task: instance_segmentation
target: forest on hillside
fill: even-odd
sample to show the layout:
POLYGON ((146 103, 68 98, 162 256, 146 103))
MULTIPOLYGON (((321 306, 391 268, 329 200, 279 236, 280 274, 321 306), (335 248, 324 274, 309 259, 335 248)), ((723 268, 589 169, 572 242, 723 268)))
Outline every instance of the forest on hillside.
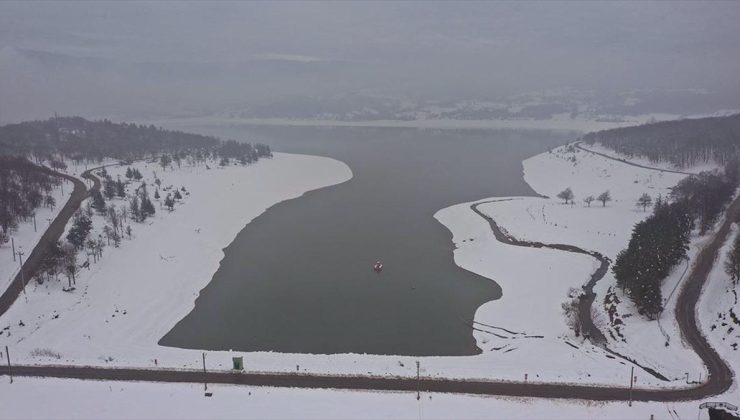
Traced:
POLYGON ((126 123, 115 123, 107 120, 91 121, 78 117, 65 117, 39 121, 33 121, 7 125, 0 127, 0 244, 7 241, 20 222, 28 220, 40 206, 56 206, 50 194, 51 188, 60 182, 48 168, 59 171, 66 171, 69 163, 94 165, 109 157, 127 163, 141 158, 158 162, 163 168, 188 162, 192 164, 245 165, 273 155, 269 146, 229 140, 223 141, 215 137, 168 130, 156 127, 126 123))
POLYGON ((619 253, 612 269, 618 285, 630 298, 635 304, 639 313, 650 319, 656 319, 663 310, 662 284, 677 264, 686 259, 692 230, 698 227, 698 234, 703 235, 710 231, 732 198, 735 191, 740 183, 740 174, 736 163, 732 160, 723 171, 703 172, 697 175, 686 177, 672 189, 670 197, 657 199, 651 215, 634 226, 631 238, 627 248, 619 253))
POLYGON ((654 162, 666 161, 682 168, 704 163, 714 162, 723 165, 740 156, 740 113, 732 116, 676 120, 600 131, 587 134, 581 140, 589 144, 598 143, 628 157, 643 156, 654 162))

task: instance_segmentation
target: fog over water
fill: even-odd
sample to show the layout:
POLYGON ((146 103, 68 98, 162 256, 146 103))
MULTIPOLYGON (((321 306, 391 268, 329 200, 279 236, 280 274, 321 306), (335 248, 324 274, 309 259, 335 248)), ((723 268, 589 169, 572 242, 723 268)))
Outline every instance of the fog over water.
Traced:
POLYGON ((529 92, 543 92, 555 89, 587 96, 585 104, 630 103, 624 92, 643 91, 636 101, 649 105, 643 111, 684 113, 709 112, 725 108, 740 108, 740 56, 737 42, 740 37, 740 4, 732 2, 690 3, 662 2, 589 3, 583 2, 500 3, 388 2, 12 2, 0 2, 0 122, 47 117, 53 113, 141 120, 165 116, 185 117, 235 113, 247 117, 312 117, 370 108, 378 116, 393 102, 391 117, 421 101, 501 100, 529 92))

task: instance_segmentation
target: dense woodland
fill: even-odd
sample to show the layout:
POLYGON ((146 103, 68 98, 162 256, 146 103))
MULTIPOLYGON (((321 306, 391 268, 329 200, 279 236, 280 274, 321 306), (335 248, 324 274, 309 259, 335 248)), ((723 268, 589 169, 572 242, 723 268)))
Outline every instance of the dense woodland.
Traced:
MULTIPOLYGON (((215 137, 166 130, 152 126, 102 121, 90 121, 77 117, 71 117, 27 122, 0 127, 0 244, 7 242, 18 223, 29 219, 40 206, 57 206, 50 193, 53 187, 61 181, 42 166, 64 171, 70 164, 94 164, 106 158, 117 159, 124 162, 142 159, 158 162, 164 170, 175 165, 180 166, 185 162, 194 165, 245 165, 255 162, 261 158, 273 156, 269 146, 258 144, 254 145, 233 140, 222 141, 215 137)), ((127 210, 135 221, 142 221, 155 212, 145 185, 140 185, 127 210)), ((104 176, 104 193, 108 198, 125 196, 124 183, 120 180, 113 180, 104 176)), ((100 212, 108 212, 103 196, 98 193, 93 196, 92 202, 100 212)), ((127 182, 141 180, 141 173, 132 173, 127 182)), ((85 243, 76 243, 74 237, 66 239, 79 250, 85 243)), ((75 219, 75 225, 84 218, 78 215, 75 219)), ((170 197, 169 203, 174 203, 175 197, 170 197)), ((84 234, 81 241, 87 240, 84 234)))
POLYGON ((15 156, 0 156, 0 244, 9 240, 9 235, 17 226, 19 222, 28 220, 34 216, 36 209, 42 206, 54 208, 57 204, 55 199, 51 194, 52 190, 61 183, 60 179, 43 171, 23 157, 15 156))
POLYGON ((599 143, 626 156, 645 156, 654 162, 667 161, 679 167, 687 167, 698 164, 713 162, 723 165, 740 156, 740 114, 732 116, 677 120, 601 131, 587 134, 581 139, 588 144, 599 143))
POLYGON ((613 270, 618 285, 630 298, 635 304, 639 313, 650 319, 655 319, 663 309, 662 283, 676 265, 686 258, 692 230, 697 227, 701 235, 709 231, 731 199, 739 181, 736 162, 731 161, 723 172, 704 172, 696 176, 687 177, 672 189, 670 199, 658 198, 654 206, 652 215, 643 221, 635 225, 628 247, 618 254, 613 270))

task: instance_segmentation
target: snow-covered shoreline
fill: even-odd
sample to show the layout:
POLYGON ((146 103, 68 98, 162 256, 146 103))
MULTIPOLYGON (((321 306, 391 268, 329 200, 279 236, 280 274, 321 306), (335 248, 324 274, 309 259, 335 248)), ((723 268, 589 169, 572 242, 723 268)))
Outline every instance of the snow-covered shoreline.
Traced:
MULTIPOLYGON (((18 302, 2 320, 3 326, 10 324, 10 337, 0 334, 0 344, 9 344, 16 363, 179 368, 199 368, 202 351, 158 346, 157 341, 192 308, 196 296, 210 279, 223 255, 221 251, 247 222, 275 202, 302 194, 306 190, 338 183, 352 176, 345 164, 329 159, 306 156, 276 154, 276 158, 248 167, 217 168, 210 171, 186 167, 164 171, 155 164, 136 163, 146 177, 155 170, 165 185, 185 185, 190 193, 172 214, 160 209, 151 226, 134 225, 134 241, 125 240, 120 249, 107 249, 103 262, 82 273, 78 295, 38 289, 27 308, 18 302), (247 199, 256 191, 271 197, 244 214, 231 198, 241 191, 247 199), (60 358, 30 354, 37 349, 49 349, 60 358), (286 183, 274 191, 271 180, 286 183), (241 173, 238 184, 234 185, 231 177, 241 173), (204 197, 218 201, 210 207, 204 197), (18 321, 23 319, 27 327, 18 327, 18 321)), ((244 355, 248 371, 320 373, 342 375, 415 376, 415 361, 420 360, 422 376, 447 378, 618 385, 629 384, 629 365, 586 342, 575 340, 566 326, 560 307, 570 288, 578 288, 586 281, 597 264, 591 257, 552 250, 505 246, 494 239, 486 221, 472 212, 467 202, 441 210, 434 216, 451 230, 457 248, 454 257, 459 266, 496 280, 503 288, 503 298, 479 307, 475 335, 483 354, 465 357, 409 357, 354 354, 321 355, 262 352, 208 352, 208 369, 230 369, 232 355, 244 355), (557 280, 537 285, 539 279, 557 280)), ((665 174, 625 165, 580 150, 577 165, 547 152, 524 161, 525 178, 535 190, 553 196, 567 183, 579 194, 597 194, 601 188, 611 188, 615 201, 602 209, 598 203, 586 211, 538 197, 518 197, 508 201, 481 205, 480 209, 499 220, 513 234, 522 238, 568 243, 614 255, 626 244, 632 224, 648 214, 634 208, 635 183, 654 195, 675 184, 681 175, 665 174), (576 214, 583 230, 555 224, 576 214), (602 217, 616 218, 615 229, 597 229, 602 217)), ((664 383, 639 370, 637 387, 686 387, 680 380, 664 383)), ((677 356, 689 366, 699 364, 691 352, 677 356)), ((125 169, 112 167, 107 171, 115 177, 125 169)))
MULTIPOLYGON (((524 197, 496 197, 455 205, 440 211, 434 216, 452 232, 455 245, 455 261, 461 267, 495 280, 503 289, 502 299, 481 305, 474 319, 480 325, 490 325, 544 337, 537 340, 521 340, 516 346, 516 352, 524 353, 527 367, 531 369, 541 364, 555 364, 564 372, 581 369, 588 372, 590 380, 599 383, 629 384, 629 373, 621 359, 613 359, 581 338, 575 338, 566 321, 561 304, 567 301, 569 289, 579 290, 598 266, 597 260, 587 256, 548 249, 536 249, 510 246, 497 241, 485 220, 472 211, 471 204, 484 202, 477 208, 495 220, 499 226, 518 239, 548 243, 569 244, 600 253, 614 261, 618 252, 627 246, 633 225, 650 214, 635 207, 635 200, 644 192, 654 197, 669 195, 669 189, 685 175, 650 170, 629 165, 569 146, 565 146, 523 161, 524 180, 539 194, 552 197, 569 186, 576 194, 576 203, 566 206, 557 198, 524 197), (588 206, 580 200, 589 195, 597 196, 608 189, 614 199, 605 206, 597 201, 588 206), (603 358, 593 367, 592 358, 603 358), (579 350, 564 346, 568 343, 577 346, 579 350)), ((616 289, 611 269, 595 286, 596 297, 591 316, 608 339, 610 348, 648 368, 653 369, 666 376, 671 382, 660 381, 638 368, 638 386, 686 387, 685 375, 688 371, 691 382, 706 377, 706 370, 698 356, 681 342, 681 334, 672 316, 676 298, 667 301, 661 324, 647 321, 634 314, 629 301, 616 289), (607 295, 616 295, 619 299, 615 325, 604 300, 607 295)), ((512 348, 509 340, 498 338, 483 328, 474 335, 482 349, 512 348)), ((667 299, 682 279, 686 267, 682 265, 664 283, 664 295, 667 299)), ((694 235, 689 257, 693 258, 706 238, 694 235)))
MULTIPOLYGON (((186 186, 189 194, 172 213, 160 206, 157 214, 143 224, 132 223, 134 240, 124 240, 120 248, 108 247, 104 252, 103 260, 78 274, 75 293, 63 293, 60 282, 48 281, 41 285, 31 282, 28 303, 18 299, 3 317, 0 341, 12 348, 16 362, 32 361, 31 351, 47 348, 61 357, 48 357, 46 362, 81 364, 121 364, 145 367, 161 356, 159 352, 174 354, 173 367, 181 366, 183 351, 157 346, 157 341, 178 321, 192 309, 199 291, 208 283, 223 257, 223 251, 246 224, 275 204, 300 196, 309 191, 347 181, 352 177, 351 171, 344 163, 325 157, 276 153, 274 159, 264 159, 253 165, 207 168, 203 166, 164 170, 155 163, 137 162, 130 166, 139 168, 153 189, 152 174, 155 170, 164 185, 186 186)), ((107 169, 114 179, 124 174, 126 168, 113 166, 107 169)), ((94 224, 101 224, 95 215, 94 224)))

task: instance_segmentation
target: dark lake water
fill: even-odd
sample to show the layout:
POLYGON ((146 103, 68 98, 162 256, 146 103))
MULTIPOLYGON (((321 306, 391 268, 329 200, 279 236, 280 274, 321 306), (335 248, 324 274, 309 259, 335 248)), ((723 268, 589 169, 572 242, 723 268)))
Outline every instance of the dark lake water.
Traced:
POLYGON ((229 246, 217 272, 196 300, 195 308, 160 341, 161 345, 212 350, 270 351, 304 353, 362 353, 408 355, 470 355, 479 353, 469 324, 480 304, 501 297, 501 288, 493 281, 455 266, 450 232, 432 217, 435 212, 453 204, 492 196, 535 195, 523 179, 521 160, 573 139, 574 133, 541 131, 431 130, 374 128, 245 127, 197 130, 226 137, 269 143, 276 151, 328 156, 345 162, 355 174, 350 181, 277 204, 247 225, 229 246), (374 261, 381 259, 386 267, 380 275, 371 270, 374 261))

